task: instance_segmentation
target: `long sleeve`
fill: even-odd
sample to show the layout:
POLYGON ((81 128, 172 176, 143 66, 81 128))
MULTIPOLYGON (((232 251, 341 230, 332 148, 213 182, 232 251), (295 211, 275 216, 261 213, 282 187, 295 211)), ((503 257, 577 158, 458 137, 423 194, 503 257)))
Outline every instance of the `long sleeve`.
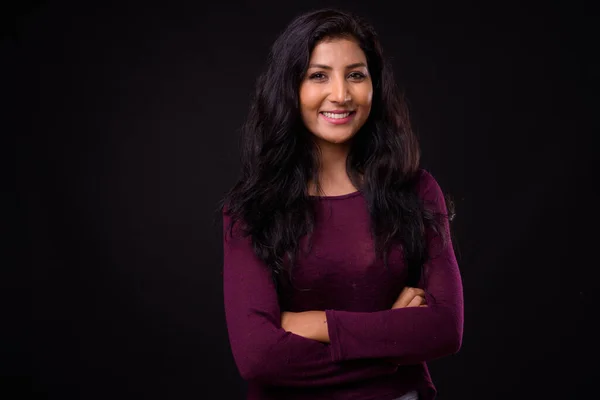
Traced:
POLYGON ((287 332, 281 326, 281 314, 274 285, 270 277, 270 273, 262 261, 254 254, 249 237, 244 237, 236 233, 237 223, 233 230, 233 235, 228 235, 229 217, 223 213, 224 252, 223 278, 225 314, 230 343, 235 362, 242 377, 247 380, 254 380, 265 384, 279 386, 302 387, 333 385, 356 381, 396 373, 398 366, 388 360, 372 360, 366 359, 338 362, 333 359, 330 345, 287 332))
MULTIPOLYGON (((400 365, 412 364, 431 360, 455 353, 460 349, 462 343, 463 321, 463 294, 461 277, 451 241, 442 248, 440 236, 430 234, 428 236, 428 245, 431 255, 429 260, 424 266, 423 276, 427 278, 422 280, 428 306, 424 308, 404 308, 372 312, 351 312, 325 309, 333 357, 334 361, 389 357, 400 365)), ((424 172, 419 191, 421 198, 438 212, 448 213, 443 194, 437 182, 428 172, 424 172)), ((449 236, 449 224, 445 218, 443 228, 449 236)))

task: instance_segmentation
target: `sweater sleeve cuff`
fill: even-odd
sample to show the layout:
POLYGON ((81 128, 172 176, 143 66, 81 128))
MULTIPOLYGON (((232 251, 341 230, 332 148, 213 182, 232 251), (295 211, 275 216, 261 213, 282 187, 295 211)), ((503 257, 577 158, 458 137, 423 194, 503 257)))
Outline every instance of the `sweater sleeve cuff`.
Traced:
POLYGON ((332 359, 333 362, 341 361, 342 359, 341 349, 338 331, 337 326, 337 322, 334 310, 325 310, 325 316, 326 314, 328 332, 330 343, 330 347, 332 359))

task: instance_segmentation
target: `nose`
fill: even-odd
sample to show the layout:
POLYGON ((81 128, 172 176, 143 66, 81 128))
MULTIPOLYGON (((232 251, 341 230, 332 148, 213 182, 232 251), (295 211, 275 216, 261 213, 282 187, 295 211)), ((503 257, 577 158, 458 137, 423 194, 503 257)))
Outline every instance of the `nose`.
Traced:
POLYGON ((330 101, 337 103, 344 103, 350 100, 350 97, 348 85, 345 79, 341 78, 332 79, 331 90, 329 97, 330 101))

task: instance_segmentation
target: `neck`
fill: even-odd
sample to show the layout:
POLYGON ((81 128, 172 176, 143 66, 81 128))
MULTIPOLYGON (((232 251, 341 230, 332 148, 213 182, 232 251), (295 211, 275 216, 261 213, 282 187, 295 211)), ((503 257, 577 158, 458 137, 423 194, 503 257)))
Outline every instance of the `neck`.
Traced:
POLYGON ((349 145, 345 143, 343 144, 336 144, 327 142, 325 143, 319 144, 320 152, 320 165, 319 176, 322 181, 336 181, 347 178, 346 166, 346 162, 349 151, 349 145))
MULTIPOLYGON (((319 143, 320 155, 319 183, 321 188, 322 194, 329 195, 335 195, 349 193, 358 190, 351 182, 346 169, 346 162, 350 147, 349 143, 337 144, 329 142, 319 143)), ((315 183, 311 181, 309 184, 309 194, 317 194, 315 183)))

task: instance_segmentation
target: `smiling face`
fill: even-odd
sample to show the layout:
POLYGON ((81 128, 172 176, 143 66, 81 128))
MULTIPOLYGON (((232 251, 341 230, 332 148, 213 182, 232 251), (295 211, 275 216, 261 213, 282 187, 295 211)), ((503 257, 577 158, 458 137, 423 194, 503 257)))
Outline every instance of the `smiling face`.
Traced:
POLYGON ((373 87, 367 64, 366 56, 355 40, 343 39, 324 40, 318 43, 312 51, 307 72, 301 83, 299 92, 300 108, 302 119, 307 129, 316 136, 317 141, 338 144, 344 143, 351 139, 365 123, 371 110, 373 87))

